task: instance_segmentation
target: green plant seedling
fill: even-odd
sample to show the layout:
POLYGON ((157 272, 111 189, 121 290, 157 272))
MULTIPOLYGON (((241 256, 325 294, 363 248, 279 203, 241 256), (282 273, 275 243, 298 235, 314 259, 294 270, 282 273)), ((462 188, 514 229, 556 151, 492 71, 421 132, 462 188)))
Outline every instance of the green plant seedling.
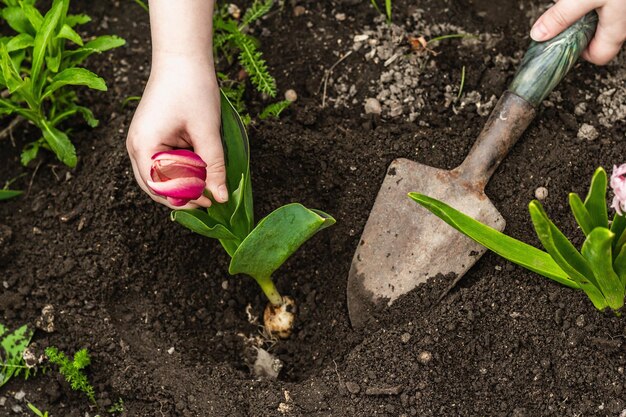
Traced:
POLYGON ((573 245, 548 217, 542 205, 536 200, 529 202, 529 210, 536 233, 546 251, 541 250, 506 235, 469 217, 440 201, 418 193, 410 193, 409 197, 439 217, 451 226, 501 256, 523 267, 571 288, 582 290, 598 310, 610 309, 619 314, 618 310, 623 307, 626 287, 626 219, 617 212, 609 226, 606 201, 607 175, 603 168, 598 168, 594 173, 589 191, 584 201, 575 193, 571 193, 569 197, 570 206, 575 218, 586 238, 579 252, 573 245))
POLYGON ((23 354, 31 340, 33 333, 25 324, 11 333, 4 325, 0 324, 0 356, 0 387, 7 383, 13 376, 23 375, 27 380, 31 373, 31 369, 24 363, 23 354))
POLYGON ((45 349, 45 353, 51 363, 57 365, 61 374, 70 385, 73 390, 83 392, 93 404, 96 404, 95 395, 95 391, 93 387, 89 382, 87 377, 83 371, 91 362, 91 359, 87 349, 82 349, 76 352, 71 361, 63 352, 52 346, 45 349))
POLYGON ((27 403, 27 405, 29 408, 36 416, 41 417, 49 417, 49 415, 47 411, 43 412, 36 407, 36 406, 31 403, 27 403))
POLYGON ((13 190, 4 189, 0 190, 0 201, 7 200, 11 198, 13 198, 22 194, 23 192, 24 191, 14 190, 13 190))
POLYGON ((229 274, 246 274, 255 279, 270 302, 264 314, 266 328, 270 333, 283 337, 289 336, 293 322, 292 308, 294 304, 288 297, 281 297, 272 280, 272 274, 305 242, 320 230, 332 225, 336 222, 330 215, 318 210, 309 209, 298 203, 289 204, 277 209, 255 225, 253 213, 253 201, 249 162, 249 147, 248 138, 243 124, 238 114, 224 94, 221 97, 222 121, 222 135, 225 146, 227 181, 230 194, 228 202, 223 204, 214 203, 209 209, 176 210, 171 213, 171 219, 203 236, 218 239, 231 258, 229 274))
MULTIPOLYGON (((384 7, 385 5, 385 11, 384 13, 386 17, 387 21, 387 23, 391 23, 392 17, 392 0, 385 0, 384 7)), ((377 0, 370 0, 373 6, 379 14, 383 14, 383 13, 379 5, 377 0)))
POLYGON ((75 15, 68 14, 69 0, 53 0, 50 8, 43 16, 34 5, 35 1, 5 1, 6 6, 1 11, 1 17, 18 34, 0 39, 0 86, 8 90, 8 97, 0 99, 0 116, 18 115, 24 118, 39 128, 42 135, 40 139, 26 146, 21 155, 22 163, 26 165, 37 156, 39 149, 44 148, 53 151, 59 160, 72 168, 78 163, 75 149, 67 134, 60 126, 63 121, 79 113, 91 128, 97 126, 98 122, 89 108, 78 105, 78 96, 71 86, 85 86, 91 89, 105 91, 107 87, 104 80, 89 70, 79 67, 91 54, 103 52, 124 45, 126 41, 116 36, 99 36, 85 43, 74 27, 91 21, 89 16, 83 14, 75 15))

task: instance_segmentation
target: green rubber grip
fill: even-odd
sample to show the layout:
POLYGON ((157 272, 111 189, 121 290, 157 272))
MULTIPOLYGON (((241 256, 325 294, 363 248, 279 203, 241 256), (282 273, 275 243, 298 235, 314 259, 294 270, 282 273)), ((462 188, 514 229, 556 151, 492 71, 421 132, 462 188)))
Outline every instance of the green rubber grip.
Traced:
POLYGON ((575 63, 579 56, 583 52, 594 35, 598 20, 597 12, 593 11, 584 16, 560 34, 545 42, 531 42, 531 43, 509 88, 510 91, 526 100, 536 108, 563 78, 575 63))

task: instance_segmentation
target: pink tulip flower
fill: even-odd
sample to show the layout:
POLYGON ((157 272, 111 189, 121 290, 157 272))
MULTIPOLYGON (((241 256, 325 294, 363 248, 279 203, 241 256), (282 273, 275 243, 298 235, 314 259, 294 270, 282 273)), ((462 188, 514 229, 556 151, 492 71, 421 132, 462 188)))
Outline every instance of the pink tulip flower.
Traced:
POLYGON ((612 174, 610 180, 610 185, 613 190, 614 194, 614 198, 611 207, 616 210, 619 215, 623 215, 626 210, 626 164, 623 164, 619 166, 614 166, 612 174))
POLYGON ((150 173, 151 180, 147 181, 149 188, 156 194, 167 198, 168 202, 176 207, 186 205, 190 200, 195 200, 202 196, 205 187, 206 175, 206 163, 195 153, 189 150, 181 149, 168 151, 158 152, 151 157, 153 161, 150 173))

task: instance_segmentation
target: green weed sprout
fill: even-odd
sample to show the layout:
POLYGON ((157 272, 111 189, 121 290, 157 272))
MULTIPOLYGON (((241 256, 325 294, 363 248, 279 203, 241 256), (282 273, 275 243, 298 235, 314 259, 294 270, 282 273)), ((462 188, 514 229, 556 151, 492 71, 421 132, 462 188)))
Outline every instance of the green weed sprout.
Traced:
POLYGON ((63 352, 52 346, 45 349, 45 353, 51 363, 57 365, 61 374, 70 385, 73 390, 83 392, 93 404, 96 404, 94 387, 89 382, 87 377, 82 370, 91 363, 91 359, 87 349, 82 349, 76 352, 71 361, 63 352))
POLYGON ((13 376, 23 375, 27 380, 30 375, 32 369, 26 365, 23 358, 23 354, 31 340, 33 333, 25 324, 11 333, 4 325, 0 324, 0 387, 7 383, 13 376))
POLYGON ((272 280, 272 275, 298 248, 318 231, 334 224, 335 220, 329 215, 321 211, 309 209, 298 203, 289 204, 279 208, 264 218, 255 226, 253 211, 252 185, 250 175, 248 138, 243 124, 238 114, 224 94, 221 95, 222 128, 222 136, 225 147, 227 180, 230 195, 227 203, 221 204, 215 203, 207 209, 176 210, 171 213, 171 219, 203 236, 218 239, 222 246, 231 257, 229 274, 245 274, 255 279, 270 302, 264 313, 265 326, 269 333, 285 338, 289 336, 293 325, 295 304, 290 298, 281 296, 272 280))
POLYGON ((28 408, 37 416, 40 417, 49 417, 49 413, 47 411, 43 412, 36 407, 36 406, 31 403, 27 403, 28 408))
POLYGON ((580 252, 573 245, 548 217, 542 205, 535 199, 528 204, 532 221, 538 237, 546 251, 541 250, 506 235, 473 219, 436 199, 417 193, 409 193, 409 197, 439 217, 451 226, 501 256, 521 266, 571 288, 583 290, 598 310, 609 308, 617 314, 619 309, 623 307, 626 287, 626 219, 623 214, 626 203, 626 164, 615 168, 610 182, 616 196, 613 203, 616 213, 609 225, 606 200, 607 174, 603 168, 598 168, 594 173, 588 194, 584 202, 576 193, 569 193, 569 203, 575 219, 586 237, 580 252))
POLYGON ((22 164, 26 165, 37 156, 39 149, 44 148, 53 151, 59 160, 71 168, 78 162, 75 149, 66 132, 59 127, 62 122, 77 114, 81 115, 90 127, 98 126, 98 121, 89 108, 77 104, 77 93, 69 86, 85 86, 91 89, 103 91, 107 89, 105 81, 89 70, 79 67, 91 54, 103 52, 124 45, 126 41, 116 36, 99 36, 85 43, 74 28, 91 20, 89 16, 82 14, 74 15, 68 14, 69 0, 53 0, 49 11, 43 16, 35 6, 35 0, 2 0, 5 5, 0 14, 6 22, 17 34, 13 36, 0 38, 0 87, 6 88, 9 96, 0 98, 0 116, 17 115, 31 122, 41 130, 42 138, 26 146, 21 155, 22 164), (78 47, 70 49, 70 43, 78 47))
MULTIPOLYGON (((385 14, 388 23, 391 23, 392 15, 392 0, 383 0, 386 2, 384 3, 385 9, 385 14)), ((379 5, 377 0, 370 0, 373 6, 379 14, 383 14, 383 13, 379 5)))

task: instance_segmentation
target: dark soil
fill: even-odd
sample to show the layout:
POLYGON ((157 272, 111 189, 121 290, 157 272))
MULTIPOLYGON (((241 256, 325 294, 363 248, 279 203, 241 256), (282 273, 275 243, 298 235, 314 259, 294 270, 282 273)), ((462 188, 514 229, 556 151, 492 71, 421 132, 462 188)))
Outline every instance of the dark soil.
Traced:
MULTIPOLYGON (((36 331, 34 340, 41 348, 52 344, 71 354, 85 346, 94 359, 87 372, 96 389, 99 411, 51 371, 25 381, 17 377, 0 391, 6 402, 0 409, 0 416, 21 415, 10 408, 25 403, 14 400, 14 393, 23 389, 27 400, 57 416, 105 415, 112 404, 123 398, 126 416, 621 416, 626 408, 626 320, 596 311, 583 293, 573 291, 513 265, 488 252, 441 303, 434 302, 447 284, 441 277, 402 297, 381 321, 381 328, 358 333, 350 327, 344 290, 352 256, 388 163, 398 156, 450 169, 461 162, 485 120, 470 107, 458 112, 443 105, 446 85, 458 86, 461 67, 466 65, 466 89, 499 95, 516 68, 499 69, 482 58, 499 54, 511 57, 527 48, 530 19, 525 13, 540 3, 507 1, 426 0, 418 3, 429 23, 452 23, 472 32, 503 34, 493 49, 462 47, 452 40, 441 43, 431 71, 422 81, 429 98, 420 118, 427 126, 363 114, 363 102, 383 67, 355 52, 334 68, 333 75, 348 74, 357 88, 356 105, 321 108, 323 74, 351 47, 353 37, 377 17, 368 0, 288 2, 261 24, 271 32, 259 38, 281 91, 293 87, 300 98, 279 120, 256 123, 250 130, 257 219, 287 202, 297 201, 333 214, 338 223, 307 243, 276 274, 278 288, 297 299, 301 309, 294 335, 269 349, 286 364, 277 382, 253 378, 244 339, 259 332, 244 312, 249 303, 258 317, 265 301, 253 280, 227 275, 228 258, 217 243, 193 234, 168 220, 168 211, 145 196, 134 182, 123 142, 134 108, 120 105, 127 96, 140 95, 149 71, 149 29, 147 15, 133 3, 76 1, 73 7, 92 15, 89 33, 116 33, 128 39, 128 46, 92 59, 88 66, 107 78, 110 88, 106 94, 83 93, 83 100, 93 107, 102 124, 92 131, 77 122, 73 135, 81 161, 70 171, 46 155, 26 169, 19 166, 19 148, 37 136, 33 128, 23 125, 14 132, 15 148, 9 139, 0 142, 0 180, 24 174, 14 185, 30 191, 21 198, 0 204, 0 321, 12 327, 35 322, 45 304, 55 307, 55 332, 36 331), (294 4, 305 6, 306 14, 294 17, 294 4), (345 13, 347 19, 339 22, 336 13, 345 13)), ((541 109, 537 118, 491 179, 486 192, 506 218, 508 233, 537 246, 526 207, 539 185, 550 189, 544 206, 557 224, 580 245, 581 239, 566 204, 568 191, 584 193, 595 167, 624 163, 626 126, 622 120, 609 128, 598 125, 595 98, 618 67, 597 68, 583 62, 557 87, 563 99, 541 109), (583 121, 597 126, 601 136, 594 141, 580 141, 575 135, 583 121), (589 110, 580 116, 574 114, 575 105, 586 100, 589 110)), ((406 1, 394 0, 394 22, 402 24, 416 5, 406 1)), ((252 108, 261 108, 259 99, 251 96, 252 108)))

